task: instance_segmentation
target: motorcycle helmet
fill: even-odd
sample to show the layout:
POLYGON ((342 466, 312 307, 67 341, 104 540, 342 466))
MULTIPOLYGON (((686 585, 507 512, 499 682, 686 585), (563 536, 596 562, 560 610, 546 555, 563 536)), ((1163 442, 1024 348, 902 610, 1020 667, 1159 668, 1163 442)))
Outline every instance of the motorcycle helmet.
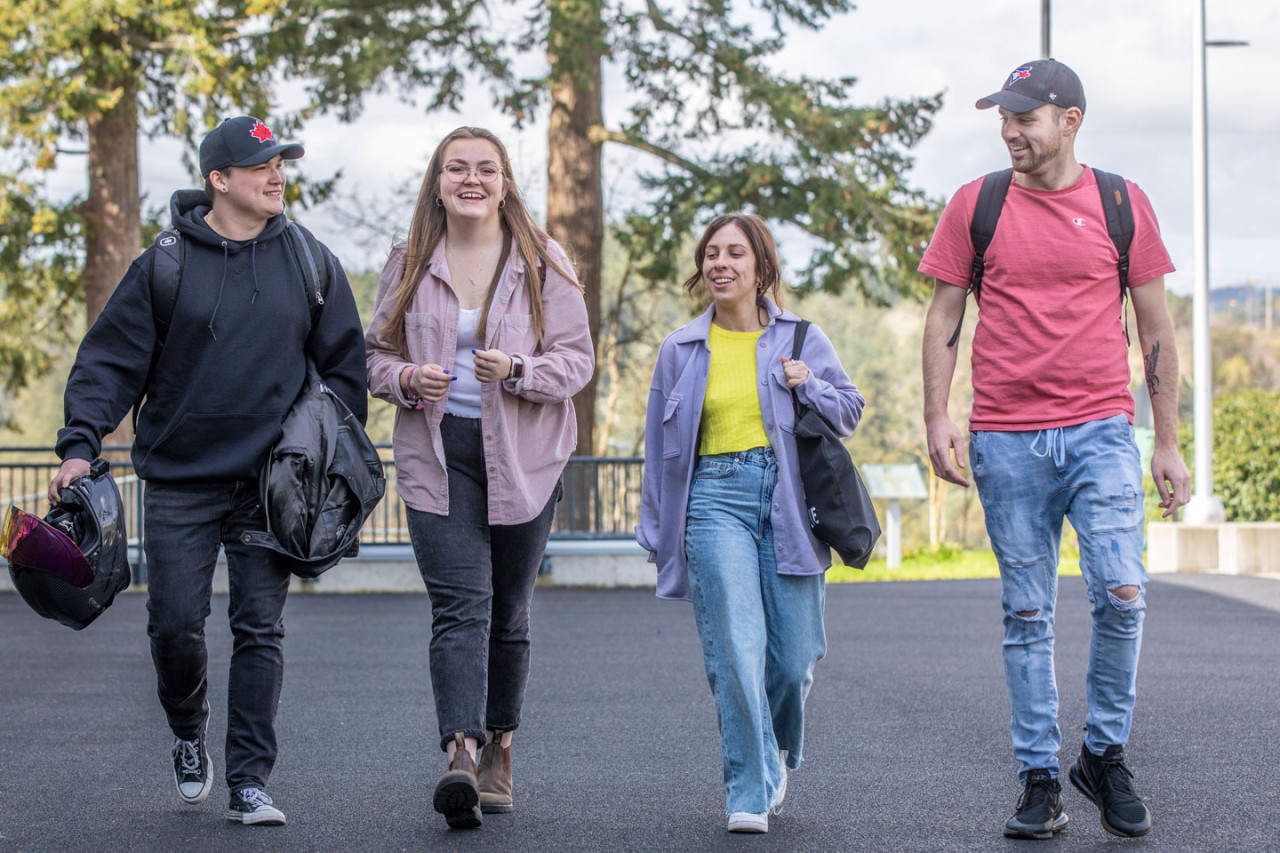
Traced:
POLYGON ((35 613, 81 631, 111 604, 116 594, 130 585, 131 576, 127 558, 128 539, 122 499, 105 459, 95 459, 87 476, 78 478, 62 491, 60 502, 42 519, 11 505, 0 536, 0 553, 8 562, 13 585, 35 613))

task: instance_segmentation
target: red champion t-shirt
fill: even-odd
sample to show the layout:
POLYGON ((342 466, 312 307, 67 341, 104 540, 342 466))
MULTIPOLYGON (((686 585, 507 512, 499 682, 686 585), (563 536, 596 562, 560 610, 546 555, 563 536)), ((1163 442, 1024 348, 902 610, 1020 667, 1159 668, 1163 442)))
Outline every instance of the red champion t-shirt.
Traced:
MULTIPOLYGON (((1116 249, 1108 234, 1094 173, 1087 167, 1078 181, 1065 189, 1045 192, 1011 184, 993 240, 986 253, 979 319, 973 342, 973 406, 970 430, 1030 430, 1070 426, 1124 413, 1132 422, 1134 410, 1121 308, 1116 249)), ((967 289, 974 254, 969 229, 982 178, 961 187, 946 208, 919 267, 921 273, 967 289)), ((1130 253, 1129 283, 1135 288, 1174 270, 1148 198, 1134 183, 1127 182, 1136 222, 1130 253)))

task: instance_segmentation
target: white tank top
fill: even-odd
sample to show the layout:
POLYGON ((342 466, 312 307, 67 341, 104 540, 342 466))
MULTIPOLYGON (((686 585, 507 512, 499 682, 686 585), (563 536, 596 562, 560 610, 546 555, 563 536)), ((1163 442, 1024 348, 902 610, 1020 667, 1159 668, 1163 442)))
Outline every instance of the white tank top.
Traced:
POLYGON ((481 383, 476 377, 473 350, 483 349, 483 341, 479 340, 477 332, 482 308, 469 309, 459 309, 457 345, 452 373, 457 379, 451 383, 446 405, 446 412, 459 417, 481 418, 481 383))

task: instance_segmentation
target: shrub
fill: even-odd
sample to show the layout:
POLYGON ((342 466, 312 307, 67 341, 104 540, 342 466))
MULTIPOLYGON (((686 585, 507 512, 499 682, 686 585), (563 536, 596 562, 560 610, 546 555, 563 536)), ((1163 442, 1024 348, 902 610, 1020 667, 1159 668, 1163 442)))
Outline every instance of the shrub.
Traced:
MULTIPOLYGON (((1226 519, 1230 521, 1280 521, 1280 392, 1245 390, 1221 396, 1214 400, 1214 490, 1224 503, 1226 519)), ((1181 444, 1183 454, 1189 465, 1193 462, 1193 438, 1191 430, 1185 430, 1181 444)))

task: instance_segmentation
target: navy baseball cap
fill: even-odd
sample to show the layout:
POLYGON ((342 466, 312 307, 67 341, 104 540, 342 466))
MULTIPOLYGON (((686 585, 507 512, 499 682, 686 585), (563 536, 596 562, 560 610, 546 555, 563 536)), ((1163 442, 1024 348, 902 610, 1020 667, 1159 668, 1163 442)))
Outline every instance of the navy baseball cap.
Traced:
POLYGON ((298 159, 304 156, 304 148, 299 143, 278 144, 270 128, 260 120, 251 116, 239 116, 226 119, 206 135, 200 146, 200 164, 202 177, 207 178, 211 172, 237 166, 249 166, 263 164, 277 155, 289 160, 298 159))
POLYGON ((1000 106, 1015 113, 1029 112, 1048 104, 1054 104, 1065 108, 1076 107, 1083 113, 1085 109, 1085 97, 1080 79, 1070 67, 1053 59, 1042 59, 1022 64, 1011 73, 1001 90, 976 102, 976 108, 983 109, 1000 106))

